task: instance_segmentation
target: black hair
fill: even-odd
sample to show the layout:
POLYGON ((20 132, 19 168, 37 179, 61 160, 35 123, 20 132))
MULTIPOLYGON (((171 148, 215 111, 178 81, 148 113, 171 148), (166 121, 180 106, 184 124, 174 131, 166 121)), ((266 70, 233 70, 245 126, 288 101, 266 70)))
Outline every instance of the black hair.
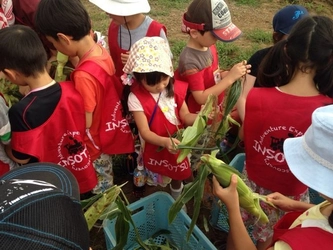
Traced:
POLYGON ((274 45, 275 44, 283 39, 286 34, 283 33, 278 31, 274 31, 272 37, 274 45))
POLYGON ((43 73, 46 69, 47 61, 47 55, 42 43, 36 32, 30 28, 26 26, 20 25, 14 25, 0 30, 0 71, 3 71, 5 69, 10 69, 15 70, 22 73, 27 77, 32 76, 36 77, 39 73, 43 73))
POLYGON ((62 33, 68 36, 72 36, 74 41, 78 41, 90 33, 91 29, 91 21, 87 11, 83 5, 80 0, 41 0, 36 11, 35 18, 35 25, 37 30, 41 33, 47 36, 50 36, 56 40, 58 40, 57 33, 62 33))
MULTIPOLYGON (((133 72, 132 74, 139 84, 144 80, 146 81, 147 85, 152 86, 154 86, 159 83, 163 80, 170 76, 166 74, 161 72, 153 71, 155 72, 141 73, 133 72)), ((122 100, 123 112, 123 116, 126 117, 129 113, 128 104, 127 106, 128 94, 129 96, 131 90, 129 85, 125 85, 122 96, 123 96, 122 100)), ((174 83, 174 78, 170 77, 169 83, 166 88, 167 93, 167 97, 173 97, 174 95, 174 87, 173 89, 174 83)))
POLYGON ((333 97, 333 20, 328 17, 322 16, 309 16, 303 18, 297 22, 291 31, 288 39, 277 42, 268 53, 260 65, 257 78, 260 85, 265 87, 282 86, 290 82, 296 70, 300 70, 304 72, 309 69, 316 69, 314 81, 320 93, 333 97))

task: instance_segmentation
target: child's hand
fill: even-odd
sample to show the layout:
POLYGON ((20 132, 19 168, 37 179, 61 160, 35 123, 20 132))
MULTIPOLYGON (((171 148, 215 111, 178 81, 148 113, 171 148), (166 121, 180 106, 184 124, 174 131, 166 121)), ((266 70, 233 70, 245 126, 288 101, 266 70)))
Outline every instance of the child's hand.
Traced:
POLYGON ((174 138, 165 137, 164 148, 166 148, 170 153, 175 154, 178 152, 177 146, 180 142, 180 141, 174 138))
POLYGON ((251 72, 251 65, 246 63, 248 62, 245 60, 241 62, 234 65, 229 72, 228 75, 229 76, 233 78, 233 82, 237 80, 243 76, 251 72))
POLYGON ((289 198, 278 192, 273 193, 266 196, 267 200, 268 201, 272 203, 280 209, 284 211, 293 211, 295 210, 294 206, 295 200, 289 198))
POLYGON ((213 194, 219 198, 222 202, 226 204, 228 210, 235 210, 239 209, 239 199, 237 189, 237 176, 238 175, 234 174, 231 177, 231 181, 229 187, 225 188, 223 188, 217 180, 215 176, 213 176, 213 194))
POLYGON ((129 57, 129 51, 125 53, 121 53, 121 60, 124 65, 125 65, 129 57))

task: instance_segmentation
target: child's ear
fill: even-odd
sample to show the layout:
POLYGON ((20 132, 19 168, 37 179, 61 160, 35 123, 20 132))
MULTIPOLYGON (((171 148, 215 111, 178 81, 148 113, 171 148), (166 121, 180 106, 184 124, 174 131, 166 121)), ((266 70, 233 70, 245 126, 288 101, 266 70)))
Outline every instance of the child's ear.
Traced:
POLYGON ((194 29, 190 29, 189 34, 192 38, 197 38, 200 33, 198 30, 194 29))
POLYGON ((7 79, 11 82, 15 83, 17 80, 17 71, 9 69, 5 69, 1 72, 3 72, 7 79))
POLYGON ((62 33, 57 33, 57 36, 60 42, 62 42, 68 45, 69 45, 72 39, 73 38, 62 33))

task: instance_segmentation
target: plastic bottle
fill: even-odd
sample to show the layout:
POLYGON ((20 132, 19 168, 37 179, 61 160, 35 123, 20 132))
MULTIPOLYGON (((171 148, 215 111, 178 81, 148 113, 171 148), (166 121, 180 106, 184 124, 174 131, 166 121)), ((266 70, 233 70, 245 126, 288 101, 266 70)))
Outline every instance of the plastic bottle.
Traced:
POLYGON ((133 173, 133 193, 135 197, 139 198, 144 196, 145 188, 147 177, 147 175, 142 162, 142 159, 138 159, 138 164, 133 173))

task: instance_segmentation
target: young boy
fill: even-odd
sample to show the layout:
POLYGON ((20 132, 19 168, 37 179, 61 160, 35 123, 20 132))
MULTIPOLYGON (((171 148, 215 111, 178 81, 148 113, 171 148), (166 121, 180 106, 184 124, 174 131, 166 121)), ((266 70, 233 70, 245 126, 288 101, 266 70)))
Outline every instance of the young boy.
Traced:
POLYGON ((85 129, 85 117, 82 98, 70 82, 56 83, 49 75, 46 70, 47 55, 38 36, 31 28, 20 25, 15 25, 10 27, 0 30, 0 52, 1 56, 0 65, 0 69, 11 82, 20 86, 29 86, 31 90, 24 98, 10 108, 9 113, 9 118, 12 129, 12 137, 11 144, 12 150, 8 149, 7 153, 11 156, 13 160, 21 164, 36 162, 53 162, 69 169, 75 176, 79 184, 81 194, 88 193, 96 186, 97 180, 87 147, 83 141, 85 129))
POLYGON ((36 12, 35 21, 36 26, 39 31, 46 36, 47 40, 51 42, 57 50, 71 57, 78 56, 79 62, 71 76, 76 88, 84 99, 84 107, 86 114, 86 127, 85 142, 90 153, 95 168, 99 176, 99 184, 94 190, 95 193, 102 191, 113 185, 112 159, 111 154, 120 154, 134 152, 134 143, 130 128, 126 119, 122 117, 121 103, 119 94, 116 89, 114 82, 118 80, 114 75, 115 71, 113 62, 108 52, 101 46, 95 43, 92 34, 91 25, 91 21, 87 12, 80 0, 43 0, 40 3, 36 12))
POLYGON ((190 35, 186 46, 180 54, 179 63, 176 76, 182 80, 189 83, 189 93, 187 101, 190 112, 194 113, 199 111, 201 106, 205 103, 210 94, 216 94, 219 98, 219 104, 223 99, 223 91, 238 79, 249 72, 250 65, 239 63, 233 66, 229 72, 221 73, 219 68, 217 51, 215 45, 217 40, 225 42, 230 42, 235 40, 241 35, 241 31, 232 23, 230 14, 227 4, 222 0, 194 0, 189 6, 187 11, 183 17, 183 22, 182 31, 190 35))
MULTIPOLYGON (((108 45, 111 56, 115 64, 116 74, 119 78, 124 74, 123 68, 127 61, 130 49, 133 44, 140 39, 146 36, 150 37, 155 36, 159 36, 167 41, 166 32, 166 27, 145 14, 150 11, 150 6, 147 0, 132 0, 130 1, 126 0, 122 1, 116 0, 90 0, 90 1, 108 14, 112 20, 109 27, 108 36, 108 45)), ((122 91, 123 86, 121 83, 119 87, 122 91)))

